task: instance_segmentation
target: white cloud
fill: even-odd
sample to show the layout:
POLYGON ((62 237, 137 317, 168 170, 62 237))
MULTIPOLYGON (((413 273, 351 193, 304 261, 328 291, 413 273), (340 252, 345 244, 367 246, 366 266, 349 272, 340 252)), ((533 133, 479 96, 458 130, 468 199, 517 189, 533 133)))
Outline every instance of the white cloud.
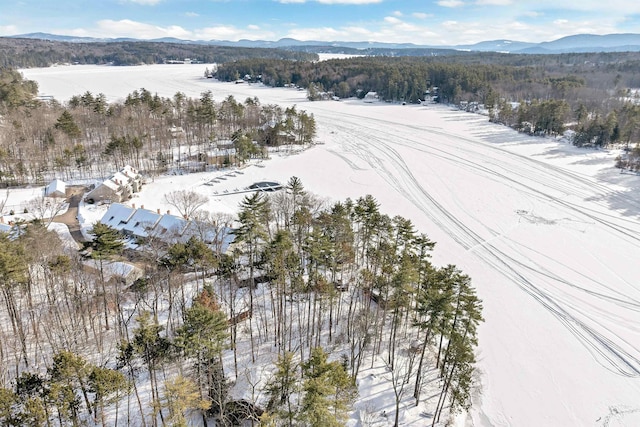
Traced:
MULTIPOLYGON (((511 3, 515 8, 516 6, 522 10, 530 10, 542 13, 549 10, 549 14, 555 13, 559 10, 574 11, 578 11, 590 13, 603 14, 607 16, 614 14, 621 16, 640 13, 640 2, 628 0, 609 0, 605 1, 599 0, 573 0, 569 1, 547 0, 519 0, 516 2, 512 1, 511 3)), ((493 1, 491 0, 476 0, 479 1, 493 1)))
POLYGON ((232 25, 223 25, 191 30, 176 25, 164 26, 157 26, 130 20, 101 20, 96 23, 96 27, 92 28, 90 32, 85 29, 61 30, 60 34, 69 34, 79 36, 89 36, 110 38, 125 37, 144 39, 151 39, 167 37, 171 37, 188 40, 227 40, 236 41, 242 39, 251 39, 274 40, 278 38, 278 34, 271 31, 261 29, 258 25, 251 24, 244 28, 239 28, 232 25))
POLYGON ((464 2, 460 0, 441 0, 437 2, 438 5, 443 7, 454 8, 459 7, 464 5, 464 2))
POLYGON ((385 17, 384 20, 387 23, 394 25, 401 23, 403 22, 399 19, 398 18, 389 16, 390 17, 385 17))
MULTIPOLYGON (((322 27, 318 28, 297 28, 290 31, 285 37, 293 38, 299 40, 338 41, 351 41, 352 39, 353 30, 337 29, 329 27, 322 27)), ((366 31, 363 28, 359 33, 359 36, 370 33, 366 31)))
POLYGON ((193 33, 179 26, 174 25, 163 27, 139 22, 127 19, 115 21, 116 20, 98 20, 96 30, 103 37, 132 37, 144 39, 149 39, 165 37, 172 37, 189 39, 193 33))
POLYGON ((330 27, 308 28, 296 28, 291 30, 285 37, 289 37, 301 40, 316 40, 329 42, 334 41, 374 41, 398 43, 430 44, 439 35, 434 33, 430 27, 420 26, 405 22, 395 17, 391 16, 376 24, 367 27, 355 26, 348 26, 337 28, 330 27))
POLYGON ((18 27, 14 25, 8 25, 6 26, 0 26, 0 35, 16 35, 18 32, 18 27))
MULTIPOLYGON (((412 34, 418 35, 423 29, 422 27, 412 24, 406 22, 399 19, 395 17, 385 17, 384 20, 385 23, 390 25, 394 32, 400 35, 401 34, 405 35, 412 34)), ((390 30, 387 27, 386 30, 390 30)))
MULTIPOLYGON (((345 17, 349 22, 342 22, 337 18, 308 25, 302 22, 288 23, 276 19, 263 22, 253 18, 242 23, 223 21, 224 25, 213 24, 209 27, 193 28, 193 18, 202 15, 184 10, 172 23, 154 25, 151 14, 142 22, 131 19, 117 20, 105 19, 92 26, 72 29, 46 28, 46 32, 83 36, 108 37, 128 37, 144 39, 171 37, 194 40, 199 39, 237 40, 246 39, 276 40, 286 36, 302 40, 336 41, 372 41, 437 45, 471 44, 486 40, 505 39, 535 42, 546 41, 572 34, 583 33, 603 34, 634 31, 624 28, 632 28, 635 17, 627 12, 640 8, 634 4, 625 9, 614 9, 626 0, 607 0, 606 14, 600 2, 588 0, 562 2, 553 0, 436 0, 441 7, 454 8, 449 14, 442 13, 441 23, 433 22, 434 15, 425 9, 414 12, 392 8, 384 15, 374 18, 364 13, 345 17)), ((270 0, 276 2, 326 4, 362 4, 379 3, 384 0, 270 0)), ((18 28, 13 25, 0 26, 0 33, 9 35, 41 30, 18 28)), ((163 0, 116 0, 122 3, 157 4, 163 0)), ((206 0, 211 1, 231 1, 227 0, 206 0)))

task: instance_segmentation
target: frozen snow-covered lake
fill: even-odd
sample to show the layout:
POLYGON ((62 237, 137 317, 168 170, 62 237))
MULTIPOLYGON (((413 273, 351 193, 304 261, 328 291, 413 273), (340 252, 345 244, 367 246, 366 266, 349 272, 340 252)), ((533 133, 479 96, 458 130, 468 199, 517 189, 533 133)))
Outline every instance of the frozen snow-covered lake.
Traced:
MULTIPOLYGON (((42 95, 52 95, 62 101, 83 92, 104 93, 109 101, 120 100, 140 87, 169 98, 179 91, 193 98, 210 89, 217 101, 233 94, 239 101, 256 96, 263 102, 297 107, 314 114, 318 125, 318 146, 299 155, 270 159, 263 168, 251 167, 215 188, 221 191, 245 186, 259 179, 286 181, 295 174, 310 192, 335 200, 371 194, 379 201, 384 212, 409 218, 437 244, 433 259, 436 264, 454 263, 472 278, 484 303, 485 323, 481 325, 478 353, 479 387, 469 419, 474 425, 529 426, 640 425, 640 192, 640 176, 621 174, 613 167, 614 152, 577 150, 560 142, 522 136, 506 128, 488 123, 486 118, 437 106, 366 104, 356 100, 307 102, 304 91, 268 88, 258 85, 220 83, 203 77, 206 65, 156 65, 135 67, 76 66, 23 70, 24 77, 38 81, 42 95)), ((194 175, 158 179, 134 201, 150 208, 167 208, 159 195, 174 188, 191 188, 211 196, 210 210, 234 212, 240 197, 234 196, 215 197, 212 187, 202 185, 207 178, 194 175)))

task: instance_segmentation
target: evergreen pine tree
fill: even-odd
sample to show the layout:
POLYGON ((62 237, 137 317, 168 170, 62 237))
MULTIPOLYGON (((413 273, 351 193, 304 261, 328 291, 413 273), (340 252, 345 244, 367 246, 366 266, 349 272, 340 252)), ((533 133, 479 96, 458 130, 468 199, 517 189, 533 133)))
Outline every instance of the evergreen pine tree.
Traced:
POLYGON ((68 110, 64 110, 54 126, 55 128, 60 130, 67 135, 70 139, 75 139, 80 137, 82 133, 71 114, 68 110))
POLYGON ((297 409, 293 406, 292 395, 298 391, 298 385, 299 379, 298 366, 293 362, 293 352, 284 352, 284 354, 278 356, 278 360, 276 364, 276 371, 272 379, 266 385, 265 389, 268 397, 267 412, 272 413, 273 417, 282 420, 283 424, 290 427, 294 425, 297 409))
POLYGON ((116 370, 95 366, 91 371, 88 377, 88 381, 89 391, 94 393, 94 418, 97 423, 99 413, 102 426, 106 426, 105 413, 105 405, 116 401, 120 397, 120 393, 128 390, 128 381, 122 373, 116 370))
POLYGON ((202 398, 197 386, 189 379, 180 375, 176 377, 168 380, 164 384, 164 389, 163 406, 168 409, 169 415, 167 420, 172 427, 188 427, 186 415, 190 409, 196 409, 204 411, 210 408, 211 402, 202 398))
POLYGON ((92 241, 87 244, 91 251, 90 257, 99 261, 99 265, 102 291, 104 315, 105 319, 105 326, 108 331, 109 327, 109 317, 108 300, 106 288, 106 282, 104 274, 104 261, 112 259, 116 255, 120 254, 124 246, 122 236, 113 228, 99 222, 94 224, 91 232, 94 237, 92 241))
POLYGON ((193 305, 184 312, 184 324, 177 332, 177 343, 186 355, 193 358, 195 370, 194 375, 201 399, 215 402, 210 407, 215 413, 222 413, 226 402, 226 386, 221 383, 226 383, 221 357, 223 349, 226 348, 228 335, 228 325, 226 315, 218 309, 213 292, 210 288, 206 287, 194 300, 193 305))
POLYGON ((305 425, 311 427, 338 427, 343 425, 346 420, 348 411, 356 397, 357 392, 352 379, 347 373, 345 368, 339 361, 327 362, 328 355, 320 347, 316 347, 312 351, 309 359, 302 366, 304 380, 302 401, 298 418, 305 425))

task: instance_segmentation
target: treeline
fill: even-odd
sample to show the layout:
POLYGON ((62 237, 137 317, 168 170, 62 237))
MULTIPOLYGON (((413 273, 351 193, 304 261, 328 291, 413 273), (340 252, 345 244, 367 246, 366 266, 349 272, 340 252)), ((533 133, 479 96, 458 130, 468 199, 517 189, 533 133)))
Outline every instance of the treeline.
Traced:
POLYGON ((623 147, 623 154, 616 159, 616 167, 625 170, 640 171, 640 106, 633 102, 611 102, 617 107, 609 109, 609 113, 589 111, 582 102, 573 111, 571 105, 564 99, 545 100, 521 103, 515 107, 509 103, 502 101, 491 111, 490 116, 491 121, 509 126, 519 131, 532 135, 543 135, 556 136, 566 134, 574 146, 590 148, 604 148, 614 144, 623 147))
POLYGON ((56 64, 103 64, 124 65, 161 64, 169 60, 183 60, 187 58, 204 63, 219 63, 248 58, 267 58, 310 61, 318 58, 317 54, 264 48, 250 48, 180 43, 150 42, 140 41, 102 42, 79 43, 32 39, 5 38, 0 37, 0 67, 22 68, 47 67, 56 64))
POLYGON ((127 163, 151 175, 162 173, 171 169, 204 170, 210 167, 240 165, 250 159, 267 157, 267 148, 276 148, 293 144, 308 145, 313 142, 316 132, 315 120, 312 115, 293 107, 285 108, 275 105, 262 105, 257 98, 249 98, 241 102, 231 96, 216 101, 212 92, 203 92, 198 100, 189 98, 178 92, 171 98, 163 98, 143 88, 130 93, 122 103, 107 103, 104 95, 88 93, 72 97, 64 106, 55 102, 36 102, 32 97, 36 86, 31 82, 22 81, 19 74, 14 71, 7 74, 13 82, 6 92, 0 79, 0 104, 5 106, 0 133, 0 185, 43 184, 54 177, 64 179, 105 177, 127 163))
POLYGON ((290 83, 307 89, 313 83, 316 91, 329 91, 341 98, 357 96, 363 98, 368 91, 377 92, 381 99, 392 101, 418 102, 425 99, 426 91, 436 87, 441 102, 451 103, 456 102, 468 96, 473 96, 484 102, 494 102, 498 94, 492 87, 502 82, 521 82, 534 78, 534 69, 487 65, 470 66, 440 62, 431 58, 398 58, 363 57, 324 61, 316 63, 283 61, 263 59, 237 61, 219 65, 216 75, 219 80, 230 81, 237 75, 259 76, 264 83, 271 86, 283 86, 290 83))
POLYGON ((245 197, 240 206, 235 244, 224 254, 218 244, 207 244, 203 238, 225 226, 229 220, 202 210, 193 214, 200 219, 201 234, 186 241, 169 241, 153 234, 138 242, 136 264, 144 270, 135 281, 107 274, 123 256, 124 236, 99 222, 93 229, 94 239, 80 252, 64 250, 56 234, 46 230, 38 220, 10 238, 0 234, 0 286, 3 295, 0 311, 0 422, 6 426, 31 425, 185 425, 194 423, 193 412, 201 414, 203 426, 215 419, 216 425, 229 426, 248 418, 264 426, 344 426, 358 392, 356 377, 364 366, 385 366, 385 383, 393 390, 395 427, 403 404, 426 405, 436 423, 445 415, 469 408, 474 378, 475 350, 482 307, 469 278, 454 266, 436 267, 429 259, 435 244, 403 217, 383 214, 372 196, 326 205, 306 190, 295 176, 287 184, 287 191, 268 196, 259 192, 245 197), (436 396, 425 397, 424 390, 435 376, 441 380, 436 396))
POLYGON ((261 77, 265 84, 275 87, 290 83, 307 89, 312 82, 321 90, 334 92, 338 97, 363 96, 362 91, 376 91, 383 100, 413 102, 424 98, 424 89, 440 88, 440 102, 455 103, 462 101, 475 101, 490 105, 502 97, 507 101, 557 99, 565 98, 572 104, 582 102, 591 110, 606 103, 613 93, 624 88, 639 87, 640 53, 563 54, 559 55, 521 55, 490 53, 469 53, 464 55, 447 55, 428 57, 357 57, 310 63, 281 61, 265 59, 249 59, 222 64, 216 76, 222 80, 232 80, 235 75, 261 77))
POLYGON ((561 135, 567 130, 572 130, 572 143, 582 147, 605 147, 611 144, 625 144, 626 152, 618 164, 637 171, 638 159, 633 149, 640 140, 637 129, 640 122, 639 98, 637 90, 631 89, 640 83, 637 76, 640 65, 636 53, 589 54, 539 55, 540 63, 536 64, 529 55, 488 54, 495 64, 480 55, 441 56, 433 58, 397 58, 363 57, 325 61, 317 63, 293 62, 262 59, 250 59, 223 64, 218 68, 217 77, 222 80, 231 80, 239 75, 248 75, 272 86, 294 85, 307 89, 309 99, 363 97, 369 92, 375 92, 381 100, 412 103, 424 100, 463 105, 471 112, 482 108, 489 112, 490 120, 533 135, 561 135), (600 62, 585 61, 589 58, 600 62))

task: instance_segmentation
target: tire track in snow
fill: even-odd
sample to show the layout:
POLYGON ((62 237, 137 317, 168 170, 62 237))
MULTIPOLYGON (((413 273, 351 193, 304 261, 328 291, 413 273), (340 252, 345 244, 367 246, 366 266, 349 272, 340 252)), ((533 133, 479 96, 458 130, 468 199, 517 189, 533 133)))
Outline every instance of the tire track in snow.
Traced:
MULTIPOLYGON (((473 162, 478 153, 472 150, 466 150, 467 158, 449 152, 443 149, 431 147, 417 140, 400 141, 396 134, 384 132, 377 128, 375 134, 351 136, 348 142, 343 142, 346 149, 368 163, 396 190, 420 209, 439 227, 446 232, 467 251, 475 247, 474 254, 487 264, 517 285, 558 319, 594 357, 604 367, 620 375, 632 377, 640 377, 640 363, 639 350, 631 345, 602 325, 605 334, 571 313, 571 308, 549 292, 536 285, 515 267, 527 270, 535 270, 512 257, 484 239, 449 212, 422 187, 402 158, 388 141, 455 163, 504 183, 518 186, 531 195, 560 205, 611 229, 624 238, 635 243, 640 242, 640 235, 630 227, 618 225, 601 217, 601 213, 570 203, 558 196, 552 196, 521 181, 531 179, 551 189, 581 198, 592 197, 594 187, 604 194, 606 188, 578 175, 524 156, 516 155, 500 148, 483 144, 469 138, 464 138, 438 131, 430 132, 487 148, 496 149, 503 155, 511 156, 528 166, 532 165, 533 176, 524 174, 515 166, 503 168, 508 170, 509 174, 498 172, 490 167, 473 162), (615 340, 606 335, 613 335, 615 340)), ((596 293, 592 295, 637 310, 637 300, 628 301, 596 293)), ((547 278, 567 285, 568 281, 547 271, 547 278)), ((333 124, 335 128, 343 132, 352 132, 352 127, 333 124)), ((495 167, 495 163, 488 162, 495 167)))

